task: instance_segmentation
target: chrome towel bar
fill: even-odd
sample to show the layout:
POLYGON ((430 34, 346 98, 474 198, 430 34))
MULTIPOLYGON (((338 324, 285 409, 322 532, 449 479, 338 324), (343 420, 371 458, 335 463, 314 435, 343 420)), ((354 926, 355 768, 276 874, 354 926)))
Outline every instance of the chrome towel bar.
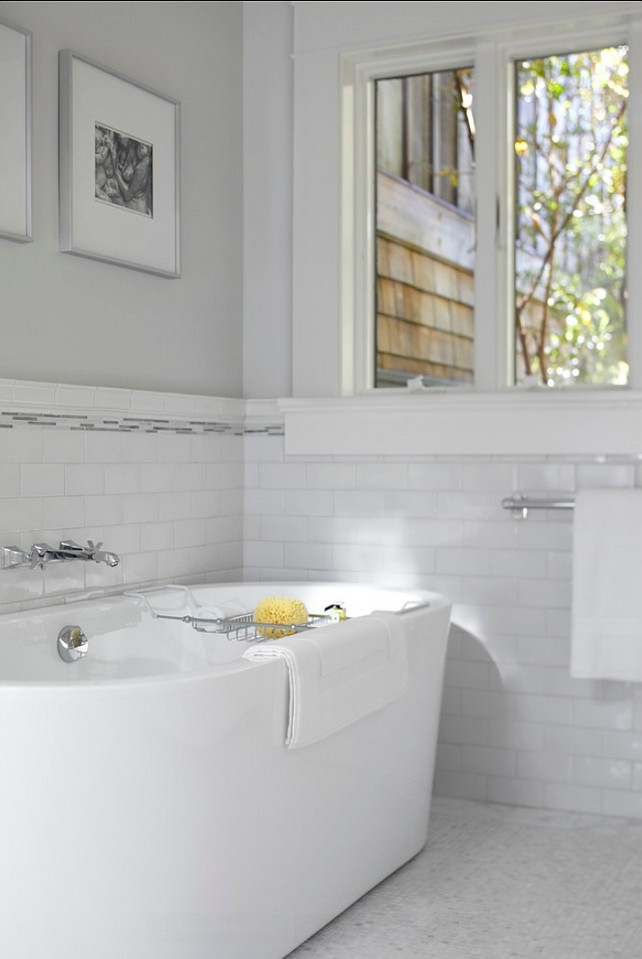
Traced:
POLYGON ((573 509, 575 505, 574 497, 570 495, 566 495, 555 497, 534 497, 523 495, 515 495, 503 499, 501 505, 505 509, 520 513, 522 518, 527 519, 529 509, 573 509))

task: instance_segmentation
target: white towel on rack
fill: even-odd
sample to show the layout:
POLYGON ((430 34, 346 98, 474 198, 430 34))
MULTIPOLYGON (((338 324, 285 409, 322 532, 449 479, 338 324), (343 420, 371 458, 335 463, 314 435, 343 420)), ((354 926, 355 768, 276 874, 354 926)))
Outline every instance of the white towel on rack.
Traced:
POLYGON ((576 498, 573 537, 573 569, 571 675, 575 677, 632 681, 642 681, 642 489, 593 489, 579 492, 576 498))
POLYGON ((309 745, 338 731, 386 705, 404 693, 408 683, 406 640, 398 615, 388 612, 377 612, 370 615, 311 630, 275 641, 265 641, 249 647, 242 656, 256 662, 282 657, 288 670, 289 686, 289 713, 285 742, 290 748, 309 745))

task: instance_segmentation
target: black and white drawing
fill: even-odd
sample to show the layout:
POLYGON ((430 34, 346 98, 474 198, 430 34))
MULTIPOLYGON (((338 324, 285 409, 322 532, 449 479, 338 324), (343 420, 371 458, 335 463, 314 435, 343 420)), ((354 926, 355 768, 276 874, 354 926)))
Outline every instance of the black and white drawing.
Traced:
POLYGON ((148 217, 153 217, 153 148, 151 144, 138 139, 99 123, 95 123, 95 197, 99 200, 148 217))
POLYGON ((0 237, 19 242, 31 242, 31 33, 0 23, 0 170, 2 174, 0 189, 0 237))
POLYGON ((62 50, 60 56, 60 249, 65 252, 171 278, 180 278, 180 104, 175 100, 112 71, 69 50, 62 50))

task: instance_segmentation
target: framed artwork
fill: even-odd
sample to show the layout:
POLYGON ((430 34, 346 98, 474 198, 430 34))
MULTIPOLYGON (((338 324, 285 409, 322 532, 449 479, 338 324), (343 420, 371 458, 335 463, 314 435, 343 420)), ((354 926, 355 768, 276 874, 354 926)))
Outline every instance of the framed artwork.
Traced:
POLYGON ((31 226, 31 33, 0 23, 0 127, 2 131, 0 138, 0 220, 0 237, 25 243, 32 239, 31 226))
POLYGON ((180 106, 178 102, 117 74, 69 50, 60 51, 60 246, 62 251, 172 278, 180 277, 180 106))

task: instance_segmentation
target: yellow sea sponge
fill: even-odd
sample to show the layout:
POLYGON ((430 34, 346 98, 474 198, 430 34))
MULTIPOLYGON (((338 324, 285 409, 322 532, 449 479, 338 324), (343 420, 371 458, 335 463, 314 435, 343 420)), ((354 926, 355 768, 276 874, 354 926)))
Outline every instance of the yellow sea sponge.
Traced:
MULTIPOLYGON (((308 612, 304 603, 298 599, 274 596, 269 596, 260 601, 254 611, 254 622, 265 624, 281 624, 288 626, 303 624, 307 623, 308 617, 308 612)), ((259 633, 268 639, 278 639, 284 636, 295 634, 296 630, 290 629, 275 629, 263 626, 258 628, 259 633)))

